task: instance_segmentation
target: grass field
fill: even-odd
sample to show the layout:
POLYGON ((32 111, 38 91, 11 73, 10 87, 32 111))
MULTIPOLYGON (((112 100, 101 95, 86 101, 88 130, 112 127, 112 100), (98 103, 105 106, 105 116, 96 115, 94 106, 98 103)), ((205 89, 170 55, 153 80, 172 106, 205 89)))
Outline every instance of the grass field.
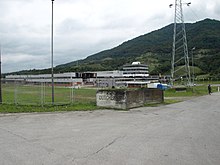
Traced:
POLYGON ((180 92, 176 92, 175 89, 171 89, 167 90, 164 92, 166 98, 167 97, 185 97, 200 96, 208 94, 208 87, 207 89, 208 84, 211 84, 212 86, 212 92, 217 92, 218 90, 218 85, 215 84, 220 84, 219 80, 217 83, 217 81, 215 82, 197 82, 197 85, 193 87, 187 88, 186 91, 180 92))
MULTIPOLYGON (((74 89, 62 87, 55 87, 55 105, 51 104, 51 86, 40 86, 20 85, 14 86, 16 85, 6 85, 4 84, 2 89, 3 91, 3 103, 0 107, 0 113, 9 113, 32 112, 43 112, 66 111, 89 110, 99 109, 96 105, 96 89, 90 89, 86 88, 74 89)), ((185 91, 177 92, 173 89, 169 89, 164 92, 165 100, 163 104, 170 104, 175 103, 180 101, 182 99, 177 99, 175 98, 188 97, 192 97, 204 95, 208 94, 207 87, 209 83, 213 85, 212 90, 213 92, 217 92, 218 86, 213 86, 216 84, 220 84, 220 82, 197 82, 196 86, 189 88, 185 91)), ((156 104, 146 104, 146 106, 159 106, 156 104)))
MULTIPOLYGON (((3 103, 11 104, 28 105, 48 105, 52 104, 51 101, 52 101, 51 92, 52 91, 51 86, 33 85, 16 85, 4 84, 2 90, 3 88, 2 94, 3 92, 3 103)), ((55 87, 54 94, 54 100, 55 104, 63 104, 82 103, 80 102, 86 103, 95 102, 95 99, 96 89, 88 89, 80 88, 82 89, 77 89, 62 87, 55 87)))
POLYGON ((42 112, 65 111, 88 110, 97 109, 96 104, 96 89, 83 89, 85 88, 76 89, 61 87, 55 87, 55 95, 54 93, 55 98, 54 105, 52 105, 51 90, 52 90, 50 86, 34 85, 18 85, 4 84, 2 87, 3 103, 0 107, 0 113, 7 113, 30 112, 42 112))

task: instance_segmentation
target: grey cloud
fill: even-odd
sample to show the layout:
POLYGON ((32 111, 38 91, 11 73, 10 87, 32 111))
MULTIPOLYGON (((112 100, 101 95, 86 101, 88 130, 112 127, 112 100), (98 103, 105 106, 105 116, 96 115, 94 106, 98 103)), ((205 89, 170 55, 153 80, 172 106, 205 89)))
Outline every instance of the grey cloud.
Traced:
MULTIPOLYGON (((163 2, 161 4, 153 7, 147 4, 146 9, 139 4, 146 2, 143 0, 133 1, 119 0, 103 1, 99 4, 93 3, 98 1, 84 0, 55 0, 55 9, 56 13, 54 30, 54 61, 55 65, 61 64, 84 58, 90 55, 106 49, 109 49, 118 45, 125 41, 159 28, 173 22, 173 12, 168 6, 160 6, 167 3, 163 2), (86 8, 81 9, 73 14, 72 7, 77 10, 78 5, 86 8), (67 7, 70 3, 70 8, 67 7), (65 11, 66 6, 68 11, 65 11)), ((50 0, 0 0, 0 42, 2 42, 4 53, 3 64, 5 72, 31 68, 42 68, 50 67, 51 17, 51 9, 50 0), (15 4, 21 7, 24 11, 21 13, 15 4), (18 58, 19 62, 13 60, 18 58), (17 19, 17 13, 19 16, 17 19)), ((210 12, 206 5, 211 1, 202 1, 194 0, 190 8, 197 14, 199 18, 210 17, 214 17, 219 18, 220 13, 219 9, 220 1, 212 1, 215 5, 210 12)), ((186 21, 193 15, 186 7, 185 11, 186 21)))
POLYGON ((216 3, 214 7, 214 13, 216 17, 216 18, 220 16, 220 9, 219 5, 220 7, 220 2, 218 1, 216 2, 214 3, 216 3))
POLYGON ((63 35, 67 34, 70 35, 75 32, 80 31, 81 31, 87 28, 87 26, 88 25, 84 24, 78 20, 74 20, 74 19, 69 18, 67 19, 66 19, 59 24, 57 28, 56 26, 56 31, 58 35, 62 35, 65 34, 63 35))

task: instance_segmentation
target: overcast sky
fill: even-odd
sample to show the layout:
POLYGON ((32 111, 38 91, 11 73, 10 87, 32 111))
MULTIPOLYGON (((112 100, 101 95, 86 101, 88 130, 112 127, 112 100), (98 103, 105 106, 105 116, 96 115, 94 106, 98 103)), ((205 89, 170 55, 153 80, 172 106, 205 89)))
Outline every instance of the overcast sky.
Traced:
MULTIPOLYGON (((174 8, 169 8, 169 4, 174 3, 174 0, 86 0, 54 0, 54 66, 84 58, 97 52, 117 46, 123 42, 138 36, 161 28, 173 22, 174 12, 174 8)), ((4 73, 9 72, 30 69, 50 68, 51 64, 51 56, 50 49, 51 38, 51 0, 0 0, 0 41, 2 49, 2 69, 4 73)), ((192 2, 190 7, 184 6, 184 12, 185 22, 195 22, 206 18, 210 18, 220 20, 220 0, 192 0, 187 2, 192 2)))

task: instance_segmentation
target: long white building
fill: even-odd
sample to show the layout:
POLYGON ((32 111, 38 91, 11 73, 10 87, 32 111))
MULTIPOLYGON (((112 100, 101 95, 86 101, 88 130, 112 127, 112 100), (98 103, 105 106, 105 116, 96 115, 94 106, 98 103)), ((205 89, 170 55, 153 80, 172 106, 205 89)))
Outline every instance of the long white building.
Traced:
MULTIPOLYGON (((78 85, 89 85, 105 87, 119 86, 140 85, 144 85, 148 83, 153 80, 153 81, 158 80, 158 77, 150 77, 149 74, 148 70, 148 66, 140 63, 141 62, 134 62, 130 65, 124 65, 122 71, 118 70, 112 71, 107 71, 85 72, 73 72, 54 74, 54 81, 55 85, 71 86, 78 85)), ((51 82, 51 74, 41 74, 39 75, 10 75, 6 76, 5 81, 8 82, 13 81, 28 83, 46 83, 50 84, 51 82)))

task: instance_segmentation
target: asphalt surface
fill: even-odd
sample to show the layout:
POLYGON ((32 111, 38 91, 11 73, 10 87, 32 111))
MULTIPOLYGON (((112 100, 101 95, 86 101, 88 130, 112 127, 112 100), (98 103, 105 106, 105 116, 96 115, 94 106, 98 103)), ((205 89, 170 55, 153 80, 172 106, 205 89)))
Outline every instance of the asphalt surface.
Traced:
POLYGON ((3 165, 100 165, 220 165, 220 93, 213 94, 196 98, 179 103, 160 107, 146 107, 133 109, 129 111, 118 111, 106 110, 87 112, 44 113, 20 114, 0 114, 0 164, 3 165))

